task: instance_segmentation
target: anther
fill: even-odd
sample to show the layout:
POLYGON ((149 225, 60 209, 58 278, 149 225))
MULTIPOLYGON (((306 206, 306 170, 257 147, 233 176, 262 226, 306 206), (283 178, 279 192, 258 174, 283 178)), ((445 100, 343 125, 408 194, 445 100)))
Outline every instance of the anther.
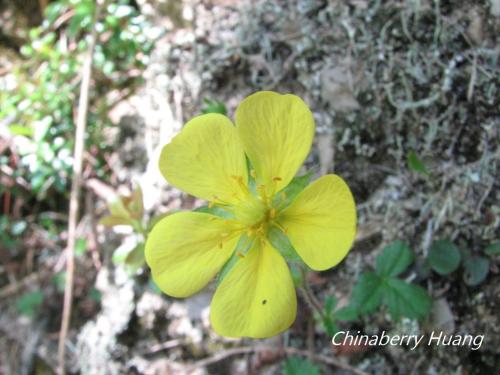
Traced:
POLYGON ((239 252, 238 251, 237 256, 243 259, 245 256, 243 253, 239 252))
POLYGON ((271 208, 270 213, 270 218, 273 218, 271 219, 275 218, 276 214, 276 210, 275 208, 271 208))
POLYGON ((278 182, 278 181, 282 181, 282 178, 280 177, 273 177, 273 181, 278 182))
POLYGON ((250 171, 251 178, 252 176, 255 180, 256 179, 256 175, 257 177, 255 170, 253 169, 251 170, 250 171))
POLYGON ((221 250, 223 248, 223 244, 221 241, 218 245, 218 246, 221 250))

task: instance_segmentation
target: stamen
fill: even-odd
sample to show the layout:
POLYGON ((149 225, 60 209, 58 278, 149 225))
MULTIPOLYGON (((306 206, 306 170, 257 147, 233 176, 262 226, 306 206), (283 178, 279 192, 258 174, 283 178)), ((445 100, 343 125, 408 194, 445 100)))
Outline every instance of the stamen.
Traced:
POLYGON ((280 195, 281 200, 284 201, 287 199, 287 196, 285 192, 281 192, 280 195))
POLYGON ((249 171, 251 172, 250 173, 251 177, 253 177, 255 180, 257 176, 255 170, 253 169, 249 171))
POLYGON ((212 200, 210 203, 209 201, 208 208, 212 209, 210 208, 212 208, 216 205, 215 204, 212 200))
POLYGON ((221 241, 218 245, 218 246, 221 250, 223 248, 223 244, 221 241))
POLYGON ((239 257, 243 259, 245 256, 243 253, 239 252, 238 251, 236 255, 239 257))
POLYGON ((273 181, 278 182, 278 181, 282 181, 282 178, 280 177, 273 177, 273 181))
POLYGON ((283 234, 287 234, 288 232, 288 228, 283 227, 279 222, 274 222, 274 226, 275 225, 285 233, 283 234))
POLYGON ((257 188, 261 197, 264 202, 267 202, 268 200, 266 192, 266 186, 262 184, 257 187, 257 188))
POLYGON ((276 210, 275 208, 271 208, 270 213, 270 218, 273 219, 275 218, 276 214, 276 210))
POLYGON ((231 175, 230 177, 234 179, 237 183, 241 191, 243 192, 244 196, 245 196, 249 195, 249 191, 246 185, 242 176, 231 175))

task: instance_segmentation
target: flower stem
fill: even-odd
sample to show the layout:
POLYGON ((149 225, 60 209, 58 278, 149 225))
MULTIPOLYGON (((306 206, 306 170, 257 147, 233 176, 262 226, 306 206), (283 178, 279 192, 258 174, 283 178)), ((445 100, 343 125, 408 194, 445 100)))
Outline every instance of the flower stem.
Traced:
POLYGON ((313 293, 308 282, 307 277, 308 272, 304 267, 300 267, 302 275, 303 282, 302 283, 302 288, 301 288, 304 298, 309 306, 312 310, 318 313, 323 321, 326 317, 320 302, 316 298, 313 293))

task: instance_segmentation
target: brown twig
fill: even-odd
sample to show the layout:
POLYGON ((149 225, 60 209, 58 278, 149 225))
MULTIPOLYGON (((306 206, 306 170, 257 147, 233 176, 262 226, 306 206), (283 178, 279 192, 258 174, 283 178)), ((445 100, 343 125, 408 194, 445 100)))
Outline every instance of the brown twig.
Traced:
MULTIPOLYGON (((68 332, 71 313, 73 288, 74 268, 74 255, 76 240, 77 221, 79 209, 79 201, 82 182, 82 163, 84 147, 84 139, 86 126, 90 84, 91 79, 93 55, 97 33, 94 27, 90 36, 90 39, 82 69, 82 78, 77 113, 75 141, 73 171, 70 198, 69 218, 68 229, 68 239, 66 253, 66 274, 63 311, 58 347, 59 375, 65 375, 65 343, 68 332)), ((97 1, 94 17, 94 23, 98 18, 102 4, 102 1, 97 1)))
MULTIPOLYGON (((292 355, 310 357, 310 352, 291 347, 286 347, 281 349, 277 349, 272 347, 238 347, 236 348, 232 348, 199 361, 191 365, 189 369, 191 372, 197 369, 216 363, 233 356, 244 354, 254 353, 264 351, 272 352, 281 351, 288 355, 292 355)), ((367 373, 348 364, 340 361, 334 358, 319 354, 313 354, 312 359, 315 361, 319 362, 351 372, 357 375, 367 375, 367 373)))

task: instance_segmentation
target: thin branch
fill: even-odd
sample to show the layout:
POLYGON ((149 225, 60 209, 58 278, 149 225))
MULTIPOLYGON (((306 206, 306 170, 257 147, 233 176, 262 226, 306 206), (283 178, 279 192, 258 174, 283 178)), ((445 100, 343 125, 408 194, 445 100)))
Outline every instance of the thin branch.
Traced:
MULTIPOLYGON (((221 361, 233 356, 244 354, 255 353, 263 351, 274 352, 279 352, 281 351, 288 355, 292 355, 310 357, 310 352, 291 347, 287 347, 279 349, 271 347, 238 347, 236 348, 232 348, 192 364, 189 368, 190 372, 221 361)), ((318 354, 312 354, 312 360, 345 370, 357 375, 368 375, 367 373, 348 364, 329 356, 318 354)))
MULTIPOLYGON (((76 233, 80 194, 82 182, 82 163, 84 147, 84 139, 86 127, 90 85, 92 69, 92 62, 97 33, 94 26, 92 30, 82 69, 82 78, 77 113, 75 141, 73 171, 70 198, 69 218, 68 229, 68 239, 66 253, 66 274, 63 310, 58 349, 58 356, 59 366, 58 371, 59 375, 65 375, 65 344, 68 331, 71 314, 74 272, 74 255, 76 240, 76 233)), ((98 19, 102 5, 102 1, 97 0, 94 18, 94 22, 98 19)))

